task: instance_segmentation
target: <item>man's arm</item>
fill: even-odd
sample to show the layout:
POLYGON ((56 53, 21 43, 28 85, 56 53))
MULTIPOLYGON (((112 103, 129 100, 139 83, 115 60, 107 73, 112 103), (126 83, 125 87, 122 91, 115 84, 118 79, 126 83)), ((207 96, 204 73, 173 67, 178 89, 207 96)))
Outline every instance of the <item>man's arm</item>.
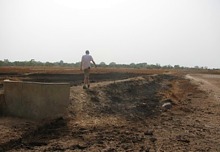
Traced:
POLYGON ((92 60, 92 61, 95 66, 96 68, 97 66, 94 60, 92 60))

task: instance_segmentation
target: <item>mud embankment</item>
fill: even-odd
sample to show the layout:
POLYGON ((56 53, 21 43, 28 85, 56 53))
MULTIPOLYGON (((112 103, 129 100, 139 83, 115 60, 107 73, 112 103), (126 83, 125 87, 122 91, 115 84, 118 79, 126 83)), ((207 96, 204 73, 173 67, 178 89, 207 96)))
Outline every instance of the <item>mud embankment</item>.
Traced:
MULTIPOLYGON (((75 86, 81 84, 83 81, 83 74, 56 74, 38 73, 31 73, 25 74, 9 73, 11 74, 4 73, 0 73, 0 87, 2 87, 2 81, 6 79, 13 80, 29 81, 36 82, 47 82, 56 83, 60 82, 62 83, 66 83, 66 82, 71 84, 71 86, 75 86)), ((110 73, 92 73, 90 76, 91 83, 92 82, 99 82, 103 81, 116 80, 125 79, 142 75, 144 74, 138 73, 124 73, 116 72, 112 72, 110 73)))

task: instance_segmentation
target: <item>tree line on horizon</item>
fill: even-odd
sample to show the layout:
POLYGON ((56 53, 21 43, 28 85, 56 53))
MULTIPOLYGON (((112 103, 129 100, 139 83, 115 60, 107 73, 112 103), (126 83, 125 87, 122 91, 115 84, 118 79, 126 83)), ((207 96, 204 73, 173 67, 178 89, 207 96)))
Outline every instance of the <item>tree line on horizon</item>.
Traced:
MULTIPOLYGON (((175 66, 170 65, 166 65, 162 66, 161 65, 157 63, 158 64, 137 63, 123 64, 118 64, 115 62, 111 62, 108 64, 105 63, 105 62, 101 62, 96 66, 103 67, 107 67, 124 68, 138 68, 155 69, 193 69, 208 69, 208 67, 201 67, 197 66, 191 67, 185 67, 178 65, 173 65, 175 66)), ((0 67, 3 66, 45 66, 50 67, 54 66, 67 67, 78 67, 80 66, 80 62, 72 63, 66 63, 62 60, 61 60, 58 62, 44 62, 36 61, 33 59, 32 59, 29 61, 17 61, 11 62, 7 59, 2 60, 4 61, 0 60, 0 67)))

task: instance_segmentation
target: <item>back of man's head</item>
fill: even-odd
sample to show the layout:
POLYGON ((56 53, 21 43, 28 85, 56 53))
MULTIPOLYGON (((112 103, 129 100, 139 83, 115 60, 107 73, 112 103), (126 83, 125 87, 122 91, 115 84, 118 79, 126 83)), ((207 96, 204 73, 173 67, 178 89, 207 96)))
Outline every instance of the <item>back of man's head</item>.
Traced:
POLYGON ((89 50, 86 50, 86 54, 89 54, 89 50))

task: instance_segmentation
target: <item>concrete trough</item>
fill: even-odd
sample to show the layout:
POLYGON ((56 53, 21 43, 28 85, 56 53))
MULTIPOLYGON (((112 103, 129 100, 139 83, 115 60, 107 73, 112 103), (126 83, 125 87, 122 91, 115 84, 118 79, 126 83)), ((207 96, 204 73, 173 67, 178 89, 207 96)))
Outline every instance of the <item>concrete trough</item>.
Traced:
POLYGON ((69 104, 70 100, 69 101, 70 91, 70 84, 66 83, 43 83, 33 82, 13 81, 9 81, 5 80, 3 84, 4 90, 4 95, 5 105, 3 109, 4 114, 14 116, 25 118, 36 119, 46 119, 55 118, 61 116, 65 113, 66 109, 69 104))
POLYGON ((0 115, 3 115, 3 109, 5 101, 4 98, 4 93, 2 89, 0 92, 0 115))

